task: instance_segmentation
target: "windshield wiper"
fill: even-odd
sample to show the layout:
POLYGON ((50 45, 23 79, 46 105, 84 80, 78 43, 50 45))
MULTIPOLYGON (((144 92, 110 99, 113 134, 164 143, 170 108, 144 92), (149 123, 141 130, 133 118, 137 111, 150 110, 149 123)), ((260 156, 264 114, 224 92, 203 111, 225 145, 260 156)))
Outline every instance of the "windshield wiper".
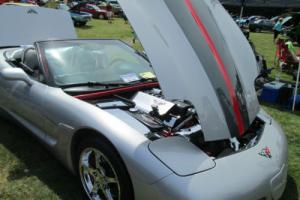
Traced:
POLYGON ((92 87, 102 86, 106 88, 111 87, 113 87, 128 86, 132 84, 128 83, 109 83, 95 82, 89 81, 91 82, 80 83, 70 84, 59 86, 63 89, 75 87, 82 87, 84 86, 93 88, 92 87))

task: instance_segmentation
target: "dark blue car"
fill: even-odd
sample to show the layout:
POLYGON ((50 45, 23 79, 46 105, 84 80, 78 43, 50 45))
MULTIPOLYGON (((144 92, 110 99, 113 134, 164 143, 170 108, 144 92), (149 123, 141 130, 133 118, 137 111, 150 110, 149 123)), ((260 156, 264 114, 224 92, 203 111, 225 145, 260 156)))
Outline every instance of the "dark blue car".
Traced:
POLYGON ((83 12, 78 9, 76 9, 76 6, 75 6, 71 8, 67 5, 62 3, 60 4, 58 4, 57 9, 65 10, 70 12, 72 20, 73 20, 75 26, 85 26, 87 22, 91 20, 92 19, 92 15, 89 13, 83 12))

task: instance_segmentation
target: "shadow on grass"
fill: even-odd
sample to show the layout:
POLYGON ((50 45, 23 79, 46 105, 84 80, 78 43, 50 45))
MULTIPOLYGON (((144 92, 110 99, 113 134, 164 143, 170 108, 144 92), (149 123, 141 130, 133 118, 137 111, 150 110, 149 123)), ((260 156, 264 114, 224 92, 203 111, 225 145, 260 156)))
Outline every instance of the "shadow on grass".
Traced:
POLYGON ((83 26, 76 26, 76 28, 80 29, 89 30, 87 29, 91 29, 94 27, 90 25, 85 25, 83 26))
MULTIPOLYGON (((13 123, 5 120, 0 119, 0 127, 1 131, 0 138, 0 143, 18 159, 17 165, 12 166, 8 163, 6 167, 9 169, 7 181, 15 181, 17 180, 22 181, 23 178, 30 177, 37 177, 42 182, 62 200, 73 199, 83 199, 79 183, 76 177, 74 176, 68 171, 37 141, 28 131, 13 123)), ((40 190, 39 186, 33 189, 35 193, 39 193, 40 190)), ((39 197, 44 195, 43 194, 39 194, 39 197)), ((47 198, 47 194, 45 194, 45 198, 47 198)))
POLYGON ((271 104, 263 102, 260 102, 261 105, 274 109, 279 110, 277 111, 289 113, 293 115, 300 116, 300 111, 298 111, 292 112, 291 108, 286 108, 283 106, 276 104, 271 104))
POLYGON ((282 200, 298 200, 299 194, 299 193, 296 182, 293 177, 292 178, 289 174, 287 178, 287 183, 286 188, 281 199, 282 200))

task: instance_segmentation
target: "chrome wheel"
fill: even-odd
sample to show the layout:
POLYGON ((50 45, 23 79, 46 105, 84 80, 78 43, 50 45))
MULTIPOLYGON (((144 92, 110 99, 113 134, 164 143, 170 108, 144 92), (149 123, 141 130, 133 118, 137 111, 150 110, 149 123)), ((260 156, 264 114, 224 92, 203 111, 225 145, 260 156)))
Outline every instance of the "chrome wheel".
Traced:
POLYGON ((88 148, 83 150, 80 156, 79 165, 80 179, 83 185, 84 189, 88 196, 92 200, 120 200, 121 196, 120 184, 115 170, 113 166, 110 162, 105 155, 95 148, 88 148))

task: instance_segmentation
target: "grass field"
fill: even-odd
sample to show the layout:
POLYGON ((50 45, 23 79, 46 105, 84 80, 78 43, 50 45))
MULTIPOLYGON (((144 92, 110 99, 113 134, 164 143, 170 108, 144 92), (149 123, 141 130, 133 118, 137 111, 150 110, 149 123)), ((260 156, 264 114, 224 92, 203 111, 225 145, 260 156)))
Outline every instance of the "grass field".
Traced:
MULTIPOLYGON (((33 138, 22 129, 10 122, 4 120, 0 120, 0 200, 28 199, 37 200, 43 199, 58 200, 71 200, 82 199, 82 195, 76 179, 50 154, 33 138)), ((273 106, 264 105, 263 107, 282 125, 288 137, 289 149, 289 167, 287 188, 282 199, 285 200, 300 200, 299 194, 300 190, 300 114, 286 111, 273 106)), ((132 42, 132 32, 130 26, 126 24, 121 20, 115 20, 113 24, 109 24, 105 21, 98 20, 94 20, 86 27, 76 29, 79 37, 88 38, 118 38, 130 43, 132 42)), ((257 49, 260 53, 264 54, 268 61, 269 65, 272 65, 275 51, 272 41, 272 34, 260 33, 251 35, 251 38, 256 45, 257 49)), ((281 74, 284 79, 291 80, 289 76, 281 74)), ((272 75, 273 77, 281 72, 275 70, 272 75)), ((136 43, 134 47, 141 49, 140 43, 136 43)))

